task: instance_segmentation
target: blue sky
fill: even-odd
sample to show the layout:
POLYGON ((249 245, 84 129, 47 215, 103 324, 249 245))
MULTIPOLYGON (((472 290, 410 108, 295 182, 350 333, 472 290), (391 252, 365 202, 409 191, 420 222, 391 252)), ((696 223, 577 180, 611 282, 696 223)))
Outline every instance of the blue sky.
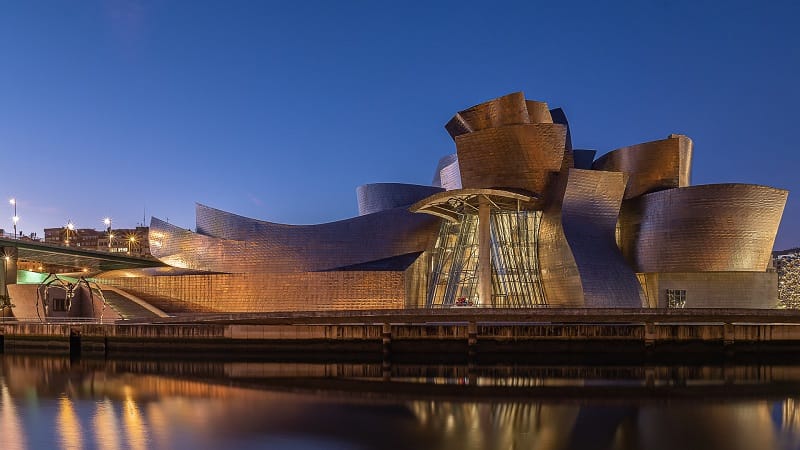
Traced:
MULTIPOLYGON (((621 2, 321 2, 114 0, 0 2, 0 108, 1 196, 18 198, 21 231, 28 233, 73 221, 79 227, 102 228, 101 218, 113 216, 115 227, 130 227, 153 215, 193 229, 195 201, 258 219, 289 223, 318 223, 356 215, 356 185, 384 181, 430 184, 438 157, 456 151, 443 126, 456 111, 515 90, 567 111, 576 147, 602 152, 683 132, 695 141, 693 184, 737 182, 770 185, 791 190, 776 248, 800 245, 800 187, 796 138, 798 120, 800 56, 799 6, 792 2, 633 1, 621 2)), ((0 226, 10 230, 11 205, 0 226)))

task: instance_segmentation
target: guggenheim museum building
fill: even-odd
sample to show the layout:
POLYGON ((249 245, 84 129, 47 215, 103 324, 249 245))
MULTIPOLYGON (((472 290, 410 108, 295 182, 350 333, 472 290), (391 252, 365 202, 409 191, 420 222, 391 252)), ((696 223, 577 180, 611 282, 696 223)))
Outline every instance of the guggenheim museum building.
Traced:
POLYGON ((308 310, 474 307, 618 307, 635 308, 728 307, 773 308, 777 302, 777 276, 771 265, 771 252, 788 194, 786 190, 747 184, 691 185, 693 142, 688 136, 673 134, 659 140, 618 148, 596 159, 594 150, 573 149, 566 114, 542 102, 526 100, 522 93, 513 93, 458 112, 444 127, 455 143, 455 152, 440 159, 430 186, 384 182, 357 187, 358 217, 316 225, 289 225, 248 218, 197 204, 195 232, 153 218, 149 233, 151 253, 169 267, 110 271, 98 275, 96 281, 118 288, 173 312, 204 311, 245 312, 308 310))

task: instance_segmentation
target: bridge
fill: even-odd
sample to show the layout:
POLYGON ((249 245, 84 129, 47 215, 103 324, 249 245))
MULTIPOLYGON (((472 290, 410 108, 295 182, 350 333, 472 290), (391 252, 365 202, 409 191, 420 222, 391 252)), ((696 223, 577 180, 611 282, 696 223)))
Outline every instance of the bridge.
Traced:
POLYGON ((18 260, 39 262, 43 265, 54 265, 74 268, 78 271, 85 269, 94 271, 98 270, 103 271, 108 270, 164 266, 164 264, 156 259, 133 256, 126 254, 108 252, 77 247, 69 247, 45 243, 38 241, 26 239, 15 239, 11 237, 0 236, 0 248, 2 252, 4 268, 3 272, 11 278, 15 275, 18 260))

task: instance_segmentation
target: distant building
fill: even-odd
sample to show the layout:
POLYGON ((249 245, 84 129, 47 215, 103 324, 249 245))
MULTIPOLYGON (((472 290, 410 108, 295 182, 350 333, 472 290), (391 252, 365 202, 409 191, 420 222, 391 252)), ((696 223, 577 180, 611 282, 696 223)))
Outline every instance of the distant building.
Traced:
POLYGON ((131 229, 112 229, 110 243, 108 231, 87 228, 77 229, 70 229, 66 227, 52 228, 44 228, 45 236, 44 242, 50 244, 84 248, 92 250, 106 251, 114 253, 125 253, 137 256, 150 256, 149 237, 149 227, 139 226, 131 229))
POLYGON ((778 277, 778 307, 796 309, 800 308, 800 247, 787 250, 773 252, 774 264, 778 277))

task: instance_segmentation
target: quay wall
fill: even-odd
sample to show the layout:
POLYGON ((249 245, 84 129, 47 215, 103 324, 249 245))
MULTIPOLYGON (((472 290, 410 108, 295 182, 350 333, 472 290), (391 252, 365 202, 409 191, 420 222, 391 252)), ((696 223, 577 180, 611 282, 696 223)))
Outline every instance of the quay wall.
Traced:
POLYGON ((81 324, 7 323, 0 325, 0 334, 5 352, 81 353, 85 355, 146 354, 246 354, 253 357, 274 352, 288 352, 301 355, 305 352, 358 352, 372 356, 393 353, 460 353, 549 352, 562 351, 609 353, 639 351, 704 351, 729 350, 758 352, 765 351, 800 351, 800 324, 760 323, 633 323, 611 324, 557 323, 469 323, 337 323, 265 324, 81 324))

